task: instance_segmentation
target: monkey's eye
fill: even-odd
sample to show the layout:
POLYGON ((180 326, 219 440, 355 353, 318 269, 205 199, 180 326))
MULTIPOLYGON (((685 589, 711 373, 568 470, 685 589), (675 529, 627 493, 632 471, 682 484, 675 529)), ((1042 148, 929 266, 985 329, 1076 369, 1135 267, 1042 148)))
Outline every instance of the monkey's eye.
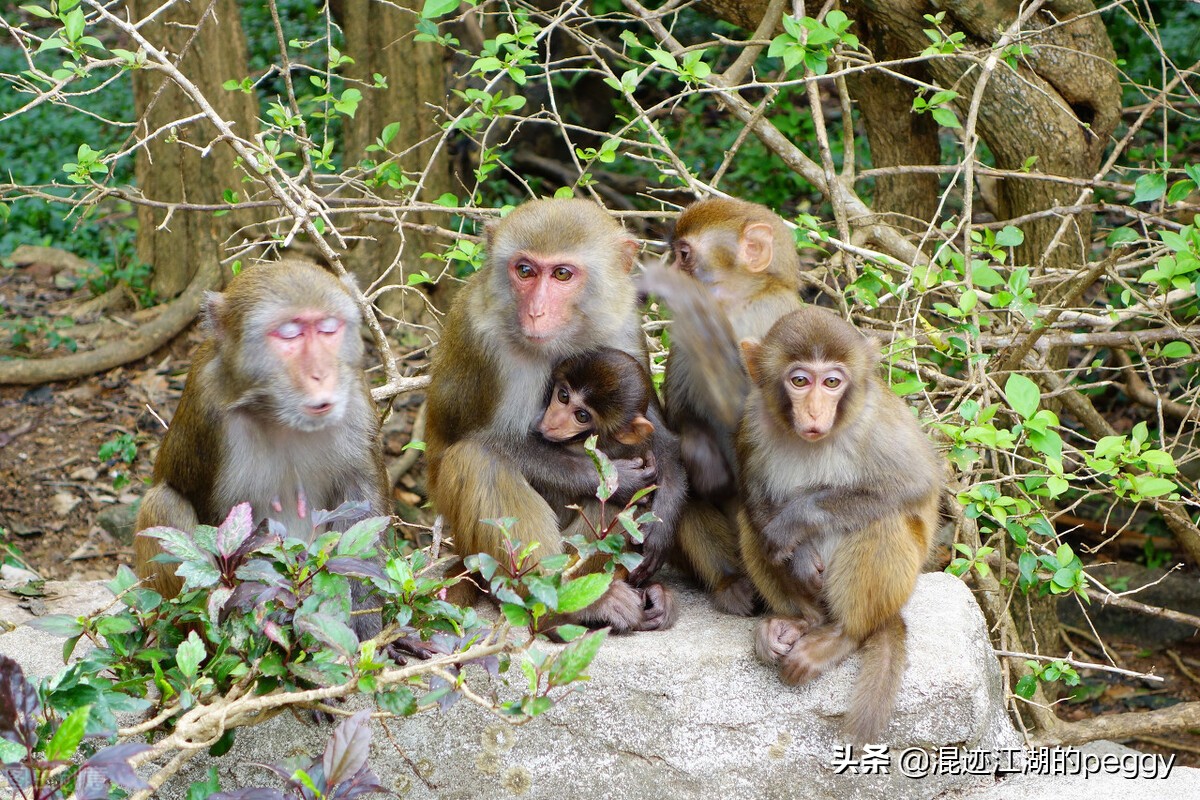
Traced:
POLYGON ((301 335, 303 328, 300 323, 294 321, 290 321, 284 323, 277 327, 274 333, 279 337, 286 340, 294 339, 301 335))
POLYGON ((833 389, 838 388, 842 383, 841 377, 831 376, 825 379, 823 383, 826 388, 833 389))
POLYGON ((569 393, 565 387, 559 387, 557 391, 557 397, 560 403, 565 404, 569 403, 569 393))
POLYGON ((552 274, 555 279, 561 282, 569 281, 573 276, 571 270, 563 266, 559 266, 553 270, 552 274))
POLYGON ((581 424, 590 424, 591 416, 586 410, 580 409, 575 412, 575 419, 581 424))
POLYGON ((791 376, 790 381, 792 385, 798 388, 802 388, 807 387, 810 383, 808 376, 801 374, 791 376))
POLYGON ((337 333, 341 326, 341 321, 333 317, 328 317, 318 321, 315 326, 317 331, 322 334, 332 334, 337 333))
POLYGON ((689 245, 685 242, 681 242, 676 246, 677 255, 681 266, 686 268, 691 266, 692 258, 692 251, 689 245))
POLYGON ((535 276, 535 270, 531 265, 525 262, 523 262, 516 265, 515 270, 518 277, 522 279, 529 279, 535 276))

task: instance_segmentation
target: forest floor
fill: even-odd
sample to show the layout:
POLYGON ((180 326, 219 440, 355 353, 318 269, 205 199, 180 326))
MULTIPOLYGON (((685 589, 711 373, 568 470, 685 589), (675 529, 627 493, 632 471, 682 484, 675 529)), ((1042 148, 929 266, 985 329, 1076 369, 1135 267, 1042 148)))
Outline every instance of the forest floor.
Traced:
MULTIPOLYGON (((164 428, 160 420, 170 420, 181 392, 191 353, 201 338, 195 326, 152 356, 96 376, 35 387, 0 386, 0 562, 7 547, 14 557, 43 578, 54 580, 107 580, 133 557, 128 530, 133 506, 145 490, 164 428), (132 435, 131 463, 125 463, 119 456, 101 460, 100 447, 122 435, 132 435), (118 472, 128 476, 127 485, 113 484, 118 472)), ((1150 642, 1130 631, 1137 625, 1096 628, 1122 668, 1164 677, 1163 683, 1127 679, 1097 670, 1084 670, 1076 697, 1060 704, 1059 713, 1064 719, 1081 719, 1100 714, 1159 708, 1183 701, 1200 700, 1200 636, 1150 642)), ((56 308, 69 307, 72 291, 56 288, 52 276, 38 271, 36 265, 22 269, 0 269, 0 304, 6 316, 38 314, 52 318, 56 308)), ((428 525, 430 513, 424 509, 423 466, 419 460, 393 493, 398 513, 406 519, 428 525)), ((1177 755, 1177 765, 1200 766, 1200 733, 1129 742, 1141 750, 1177 755)), ((410 437, 416 398, 385 426, 384 451, 389 462, 399 458, 410 437)), ((1090 632, 1071 621, 1065 646, 1045 646, 1047 652, 1073 651, 1075 659, 1095 663, 1106 661, 1090 632)), ((1136 548, 1123 548, 1116 542, 1103 560, 1134 560, 1136 548)), ((1172 579, 1196 585, 1200 572, 1193 568, 1173 573, 1172 579)), ((408 539, 420 540, 420 527, 409 528, 408 539)))

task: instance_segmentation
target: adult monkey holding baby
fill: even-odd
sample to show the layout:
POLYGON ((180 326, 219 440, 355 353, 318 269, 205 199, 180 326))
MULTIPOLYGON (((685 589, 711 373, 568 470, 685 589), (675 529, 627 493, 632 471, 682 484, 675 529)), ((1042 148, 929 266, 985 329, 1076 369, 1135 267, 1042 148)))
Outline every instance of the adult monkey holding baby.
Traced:
MULTIPOLYGON (((637 244, 603 208, 587 200, 531 200, 487 228, 487 262, 459 293, 448 314, 432 361, 426 434, 430 498, 448 523, 458 554, 487 553, 507 563, 509 554, 500 529, 481 520, 510 517, 518 519, 512 533, 519 543, 538 542, 534 561, 563 551, 557 512, 542 495, 578 497, 582 502, 594 496, 599 477, 588 456, 544 440, 536 429, 545 408, 552 367, 562 359, 604 346, 615 347, 645 362, 647 353, 630 272, 636 260, 637 244)), ((625 581, 614 580, 606 594, 575 619, 586 624, 611 626, 616 631, 666 628, 671 620, 669 591, 649 582, 669 548, 686 489, 676 438, 666 428, 656 401, 647 413, 655 429, 650 442, 651 459, 616 460, 619 483, 611 502, 620 508, 640 489, 657 483, 651 508, 661 520, 646 527, 642 563, 625 581)))

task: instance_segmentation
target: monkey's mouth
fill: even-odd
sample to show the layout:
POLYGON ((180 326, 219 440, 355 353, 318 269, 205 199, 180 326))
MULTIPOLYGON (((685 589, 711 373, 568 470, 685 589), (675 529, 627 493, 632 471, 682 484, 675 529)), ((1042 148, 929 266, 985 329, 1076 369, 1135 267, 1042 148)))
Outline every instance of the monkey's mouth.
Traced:
POLYGON ((331 412, 335 407, 332 402, 325 402, 320 404, 304 406, 304 411, 311 416, 323 416, 331 412))
POLYGON ((797 431, 800 436, 805 440, 810 442, 814 442, 818 441, 826 436, 828 431, 817 428, 802 428, 797 431))

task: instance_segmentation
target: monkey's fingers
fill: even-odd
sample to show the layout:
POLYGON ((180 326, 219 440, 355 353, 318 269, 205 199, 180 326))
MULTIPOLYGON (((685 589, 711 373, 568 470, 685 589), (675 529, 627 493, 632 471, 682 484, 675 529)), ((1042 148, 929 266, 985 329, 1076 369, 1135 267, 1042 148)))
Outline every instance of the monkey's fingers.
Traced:
POLYGON ((441 648, 430 642, 426 642, 415 636, 404 636, 393 641, 386 646, 387 655, 393 659, 398 665, 403 666, 408 662, 410 656, 423 661, 442 652, 441 648))
POLYGON ((628 576, 628 582, 635 586, 640 586, 657 573, 665 561, 666 553, 659 548, 647 548, 643 553, 643 560, 628 576))

